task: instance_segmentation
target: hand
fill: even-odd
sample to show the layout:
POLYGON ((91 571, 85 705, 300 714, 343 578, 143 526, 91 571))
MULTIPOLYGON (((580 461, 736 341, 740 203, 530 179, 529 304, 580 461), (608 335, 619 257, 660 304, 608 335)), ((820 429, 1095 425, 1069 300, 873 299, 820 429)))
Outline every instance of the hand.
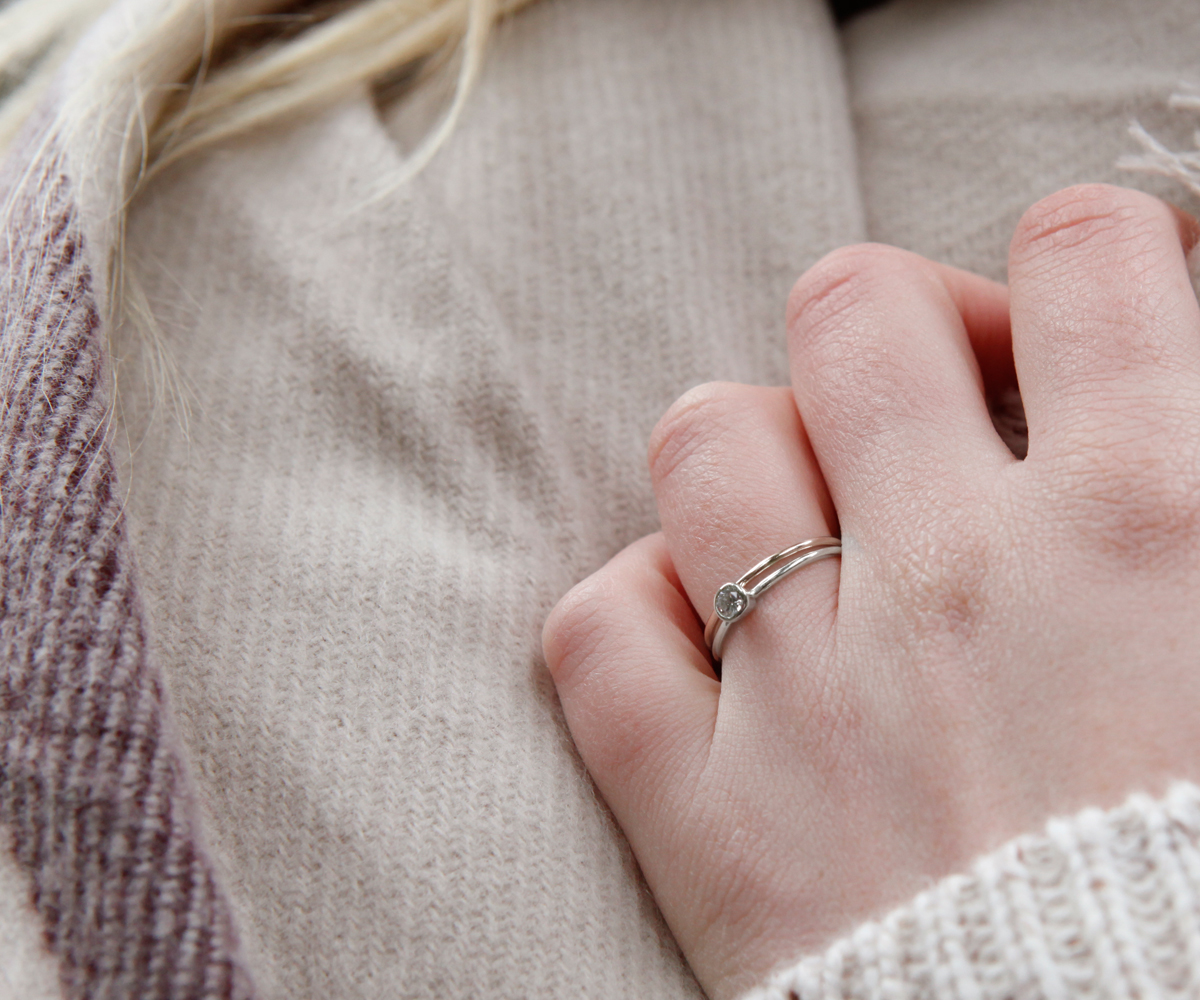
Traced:
POLYGON ((867 245, 836 251, 800 279, 789 302, 790 389, 713 384, 689 392, 661 419, 649 449, 663 532, 635 543, 564 598, 545 627, 545 651, 578 749, 625 832, 680 946, 713 1000, 724 1000, 761 981, 776 965, 813 951, 1010 838, 1086 805, 1114 806, 1136 788, 1161 794, 1169 777, 1200 777, 1200 319, 1184 258, 1198 238, 1196 222, 1145 194, 1089 185, 1058 193, 1027 212, 1011 245, 1010 289, 892 248, 867 245), (715 591, 763 557, 809 536, 842 535, 843 555, 804 569, 774 587, 729 634, 718 684, 702 636, 715 591), (986 400, 1019 377, 1030 430, 1028 457, 1018 461, 995 434, 986 400))

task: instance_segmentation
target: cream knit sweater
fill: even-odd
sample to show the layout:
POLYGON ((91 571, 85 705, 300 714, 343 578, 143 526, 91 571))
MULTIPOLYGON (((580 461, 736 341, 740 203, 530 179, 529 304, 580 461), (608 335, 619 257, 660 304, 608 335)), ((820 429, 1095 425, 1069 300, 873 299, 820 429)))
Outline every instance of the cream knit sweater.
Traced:
MULTIPOLYGON (((127 253, 159 321, 175 381, 164 395, 146 342, 100 324, 103 270, 113 242, 113 152, 104 135, 64 150, 10 213, 4 254, 3 585, 0 800, 0 976, 13 996, 333 998, 683 998, 700 996, 610 816, 575 756, 539 653, 538 634, 547 611, 569 586, 656 523, 643 452, 656 416, 685 388, 713 378, 776 384, 786 379, 782 306, 794 277, 831 248, 871 236, 1001 278, 1008 232, 1029 202, 1075 180, 1133 182, 1178 197, 1167 184, 1116 173, 1131 115, 1184 144, 1193 123, 1160 110, 1179 78, 1200 67, 1200 3, 1182 0, 896 0, 837 35, 819 0, 543 0, 500 28, 469 112, 447 148, 412 185, 366 210, 362 202, 437 110, 436 86, 382 113, 365 94, 307 120, 235 141, 164 174, 132 210, 127 253), (120 387, 110 423, 106 370, 120 387)), ((1190 996, 1200 994, 1200 791, 1180 785, 1166 797, 1055 822, 781 975, 764 997, 965 998, 1190 996)), ((126 0, 75 60, 103 58, 105 33, 156 0, 126 0)))

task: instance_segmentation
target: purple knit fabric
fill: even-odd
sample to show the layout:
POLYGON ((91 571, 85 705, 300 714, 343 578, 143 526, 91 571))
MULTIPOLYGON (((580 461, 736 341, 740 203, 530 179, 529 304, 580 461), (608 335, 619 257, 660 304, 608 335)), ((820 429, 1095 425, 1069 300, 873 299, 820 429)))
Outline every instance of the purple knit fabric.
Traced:
MULTIPOLYGON (((22 183, 8 210, 0 252, 0 639, 0 820, 12 833, 18 862, 30 875, 48 946, 58 958, 65 996, 84 998, 238 998, 251 996, 249 977, 236 959, 231 914, 198 839, 178 746, 170 734, 162 677, 148 652, 134 565, 124 531, 122 503, 106 438, 109 415, 100 324, 70 182, 56 164, 50 162, 22 183)), ((0 183, 0 199, 12 190, 12 177, 0 183)))

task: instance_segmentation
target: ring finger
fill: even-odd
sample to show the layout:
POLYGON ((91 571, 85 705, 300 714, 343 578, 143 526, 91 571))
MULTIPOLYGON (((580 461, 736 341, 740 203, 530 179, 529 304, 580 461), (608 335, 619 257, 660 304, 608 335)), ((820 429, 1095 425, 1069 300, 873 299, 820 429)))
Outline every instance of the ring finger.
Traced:
MULTIPOLYGON (((735 579, 763 558, 810 537, 836 534, 836 516, 789 390, 711 382, 686 393, 661 419, 650 440, 649 459, 663 532, 682 583, 702 621, 712 613, 714 594, 722 584, 735 579)), ((813 566, 764 595, 757 609, 731 629, 724 648, 724 663, 748 662, 753 648, 767 641, 796 616, 803 616, 805 641, 820 641, 824 634, 818 623, 830 623, 836 602, 836 561, 813 566)), ((731 677, 742 676, 737 669, 725 673, 726 691, 731 677)), ((769 669, 775 657, 755 657, 769 669)))

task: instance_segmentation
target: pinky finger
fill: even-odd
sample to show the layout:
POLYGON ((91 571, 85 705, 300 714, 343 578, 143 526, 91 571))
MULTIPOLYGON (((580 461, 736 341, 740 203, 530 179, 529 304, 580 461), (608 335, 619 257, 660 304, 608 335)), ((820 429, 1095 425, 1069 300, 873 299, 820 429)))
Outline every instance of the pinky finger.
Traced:
POLYGON ((585 763, 646 869, 642 846, 659 841, 677 806, 687 800, 705 764, 715 724, 720 686, 714 677, 703 639, 702 628, 676 574, 661 533, 636 541, 564 597, 548 619, 543 634, 544 651, 573 737, 585 763))

